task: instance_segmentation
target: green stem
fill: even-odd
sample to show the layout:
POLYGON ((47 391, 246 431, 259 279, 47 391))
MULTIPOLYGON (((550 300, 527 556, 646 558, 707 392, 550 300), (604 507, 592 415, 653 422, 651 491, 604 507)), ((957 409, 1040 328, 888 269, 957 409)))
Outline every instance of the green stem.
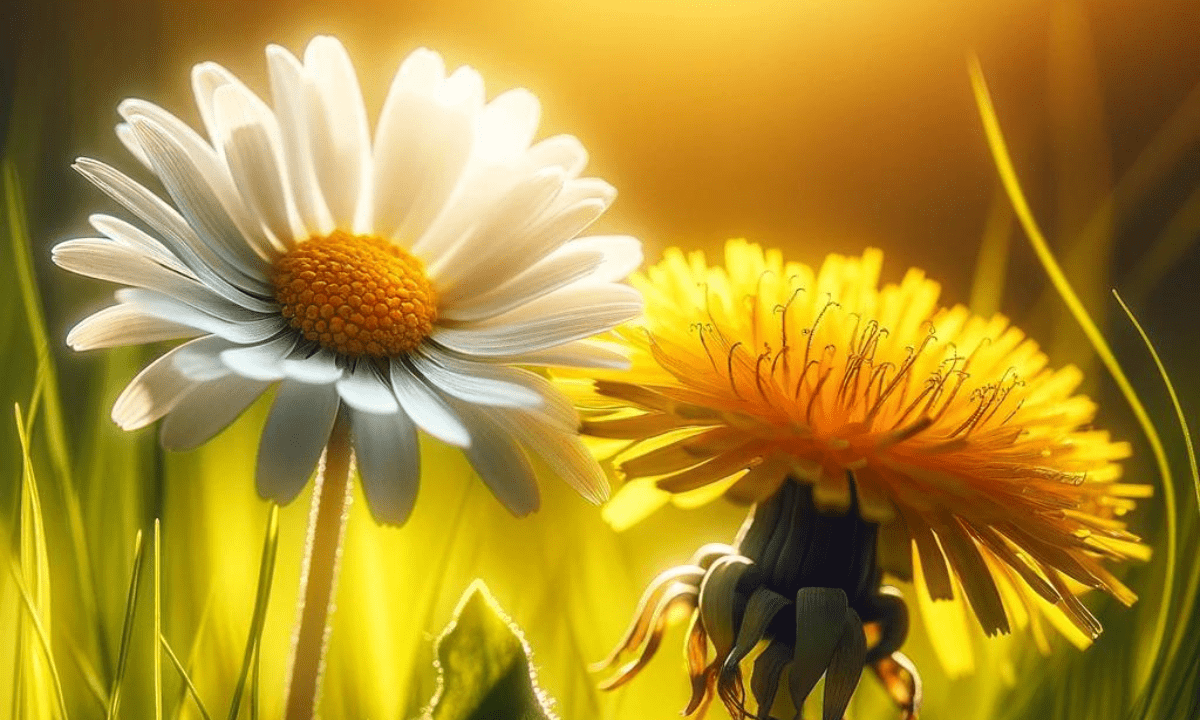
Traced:
POLYGON ((319 698, 341 554, 352 489, 350 481, 352 456, 348 421, 340 414, 332 431, 314 487, 306 547, 301 576, 299 615, 294 633, 293 655, 288 682, 286 720, 312 720, 315 716, 319 698))

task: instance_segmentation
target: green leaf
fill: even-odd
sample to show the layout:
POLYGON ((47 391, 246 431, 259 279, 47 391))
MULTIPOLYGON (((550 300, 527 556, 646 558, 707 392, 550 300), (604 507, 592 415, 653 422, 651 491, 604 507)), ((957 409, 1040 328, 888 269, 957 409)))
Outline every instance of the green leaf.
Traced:
POLYGON ((507 617, 482 581, 475 580, 460 600, 452 620, 435 642, 436 666, 439 671, 438 689, 423 716, 423 720, 556 720, 549 701, 538 685, 529 647, 520 628, 507 617))

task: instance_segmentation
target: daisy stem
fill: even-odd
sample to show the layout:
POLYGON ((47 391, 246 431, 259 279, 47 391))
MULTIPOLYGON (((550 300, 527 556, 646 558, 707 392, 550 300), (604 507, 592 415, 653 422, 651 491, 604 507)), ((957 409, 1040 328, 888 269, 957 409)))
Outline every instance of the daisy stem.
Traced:
POLYGON ((305 553, 302 566, 297 623, 293 635, 293 652, 287 687, 286 720, 311 720, 315 717, 324 667, 342 548, 349 511, 352 487, 350 477, 353 463, 348 419, 339 413, 328 442, 314 486, 305 553))

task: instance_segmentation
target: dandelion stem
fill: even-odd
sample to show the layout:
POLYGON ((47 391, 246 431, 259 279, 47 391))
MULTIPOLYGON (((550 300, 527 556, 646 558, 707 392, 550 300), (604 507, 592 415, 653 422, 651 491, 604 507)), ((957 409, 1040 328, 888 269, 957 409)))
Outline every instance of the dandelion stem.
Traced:
POLYGON ((293 635, 293 653, 287 688, 286 720, 312 720, 316 713, 333 608, 342 547, 351 495, 352 452, 347 418, 339 414, 330 437, 314 487, 305 554, 302 567, 297 623, 293 635))

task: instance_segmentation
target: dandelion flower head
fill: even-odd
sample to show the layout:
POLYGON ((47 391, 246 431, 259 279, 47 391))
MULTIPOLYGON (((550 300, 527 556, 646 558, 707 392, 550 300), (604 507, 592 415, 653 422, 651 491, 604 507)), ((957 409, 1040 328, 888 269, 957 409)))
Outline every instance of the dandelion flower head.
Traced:
POLYGON ((1002 317, 980 318, 963 306, 939 307, 939 285, 914 268, 898 283, 879 284, 883 253, 869 249, 860 257, 828 256, 817 271, 739 239, 726 244, 724 267, 707 265, 703 253, 672 250, 632 282, 646 297, 645 317, 616 332, 632 354, 632 371, 604 377, 579 395, 588 412, 584 431, 603 440, 626 483, 604 511, 615 526, 629 525, 671 499, 696 505, 722 495, 748 503, 769 499, 789 478, 811 485, 814 503, 822 512, 845 513, 853 501, 864 519, 880 524, 879 556, 882 569, 917 583, 918 591, 934 599, 965 598, 987 635, 1009 632, 1012 619, 1044 618, 1085 644, 1101 627, 1076 596, 1085 588, 1098 588, 1129 605, 1136 596, 1106 568, 1106 563, 1146 557, 1147 550, 1121 520, 1151 488, 1122 482, 1120 461, 1131 449, 1091 426, 1097 405, 1075 391, 1083 378, 1075 366, 1052 370, 1036 343, 1002 317))

